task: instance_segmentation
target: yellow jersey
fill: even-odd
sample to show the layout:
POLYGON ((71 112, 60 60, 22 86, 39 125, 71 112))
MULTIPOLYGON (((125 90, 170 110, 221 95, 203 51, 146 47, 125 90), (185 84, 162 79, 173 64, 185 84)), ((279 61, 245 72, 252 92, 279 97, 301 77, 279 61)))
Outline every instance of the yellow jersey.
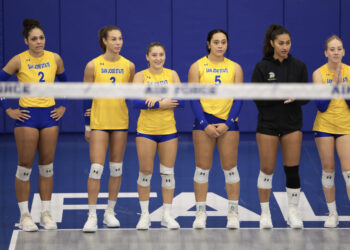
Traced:
MULTIPOLYGON (((173 109, 141 109, 140 114, 138 120, 137 128, 137 132, 146 134, 155 135, 163 135, 172 134, 177 132, 173 109)), ((165 68, 164 67, 162 73, 158 74, 153 74, 147 69, 142 71, 144 78, 144 83, 149 85, 158 86, 164 86, 168 85, 173 84, 172 70, 165 68)))
MULTIPOLYGON (((313 128, 314 131, 324 132, 334 134, 350 134, 350 110, 345 100, 343 99, 332 99, 329 104, 328 109, 324 112, 318 111, 316 117, 313 128)), ((322 79, 323 84, 331 84, 332 80, 334 76, 334 72, 331 72, 328 68, 327 63, 318 69, 321 73, 322 79)), ((350 66, 342 63, 342 80, 345 84, 349 84, 350 72, 350 66)))
MULTIPOLYGON (((121 130, 128 129, 129 118, 128 113, 128 109, 126 104, 125 99, 107 99, 100 98, 96 99, 93 99, 91 111, 90 124, 91 129, 110 130, 121 130)), ((125 83, 129 82, 130 78, 130 61, 125 58, 121 56, 117 61, 107 61, 102 54, 101 56, 93 59, 95 69, 94 70, 94 84, 118 84, 125 83)))
MULTIPOLYGON (((199 69, 199 82, 202 84, 220 85, 223 84, 234 84, 235 74, 235 69, 234 62, 226 58, 222 62, 216 63, 209 60, 207 56, 205 56, 197 61, 199 69)), ((232 99, 199 99, 204 112, 224 120, 227 120, 229 114, 234 100, 232 99)))
MULTIPOLYGON (((44 50, 44 54, 40 57, 34 57, 30 55, 29 51, 26 51, 19 54, 20 61, 21 65, 19 70, 16 74, 19 82, 24 83, 40 83, 51 84, 54 82, 57 70, 57 65, 54 57, 54 53, 49 51, 44 50)), ((19 100, 19 105, 22 107, 50 107, 55 105, 55 101, 54 98, 40 97, 36 98, 21 97, 19 100)))

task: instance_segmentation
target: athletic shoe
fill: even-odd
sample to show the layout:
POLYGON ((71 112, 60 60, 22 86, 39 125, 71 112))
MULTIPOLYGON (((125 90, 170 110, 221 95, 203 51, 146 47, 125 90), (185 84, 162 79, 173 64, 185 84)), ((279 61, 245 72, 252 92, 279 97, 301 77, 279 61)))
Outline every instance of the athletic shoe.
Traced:
POLYGON ((29 213, 25 213, 23 214, 22 214, 20 219, 19 228, 23 230, 24 231, 30 232, 34 232, 39 230, 37 226, 34 222, 30 214, 29 213))
POLYGON ((148 230, 151 224, 150 219, 149 213, 147 212, 143 213, 142 213, 138 222, 136 226, 136 229, 139 230, 148 230))
POLYGON ((167 227, 169 229, 179 229, 180 227, 179 223, 169 214, 171 213, 164 213, 162 218, 161 225, 162 226, 167 227))
POLYGON ((227 223, 226 228, 233 229, 238 229, 240 226, 240 222, 238 217, 238 213, 232 210, 231 209, 228 213, 227 218, 227 223))
POLYGON ((205 211, 197 211, 196 213, 196 217, 193 223, 193 228, 196 229, 202 229, 206 228, 206 222, 207 216, 205 211))
POLYGON ((297 210, 298 209, 294 207, 290 207, 288 213, 288 217, 287 222, 290 227, 295 229, 299 229, 303 228, 303 221, 302 221, 300 216, 297 210))
POLYGON ((273 228, 272 220, 271 219, 271 215, 269 211, 268 212, 264 212, 261 214, 260 221, 260 229, 269 229, 273 228))
POLYGON ((89 213, 86 223, 85 223, 83 228, 83 232, 96 232, 98 227, 97 226, 97 217, 96 213, 89 213))
POLYGON ((116 227, 120 227, 120 223, 118 219, 115 216, 115 214, 113 210, 107 209, 106 208, 104 215, 103 225, 104 224, 108 226, 106 227, 112 227, 112 228, 116 227))
POLYGON ((55 221, 54 221, 50 212, 51 211, 45 211, 41 213, 40 222, 40 226, 47 230, 52 230, 57 229, 57 225, 55 221))
POLYGON ((324 225, 325 228, 333 228, 337 227, 337 226, 339 223, 338 219, 338 215, 337 212, 330 212, 329 216, 326 219, 324 225))

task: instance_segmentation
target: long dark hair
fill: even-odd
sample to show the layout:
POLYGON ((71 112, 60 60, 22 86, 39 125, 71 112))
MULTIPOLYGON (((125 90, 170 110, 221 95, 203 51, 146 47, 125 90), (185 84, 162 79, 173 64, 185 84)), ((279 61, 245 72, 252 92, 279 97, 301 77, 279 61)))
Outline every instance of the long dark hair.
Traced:
POLYGON ((34 19, 29 19, 27 18, 23 20, 23 24, 24 30, 23 28, 22 34, 27 40, 29 36, 29 34, 34 28, 39 28, 42 32, 43 30, 39 21, 34 19))
POLYGON ((223 33, 226 37, 228 43, 229 38, 228 40, 228 35, 224 30, 220 29, 215 29, 213 30, 212 30, 208 33, 207 38, 206 50, 207 50, 209 54, 210 52, 210 50, 208 46, 208 42, 209 44, 214 34, 219 33, 223 33))
POLYGON ((284 27, 280 25, 274 24, 272 24, 267 30, 265 34, 264 45, 263 50, 264 56, 272 56, 274 53, 274 49, 271 45, 270 40, 274 41, 278 35, 285 34, 289 34, 287 35, 291 36, 289 31, 284 27))
POLYGON ((113 25, 109 25, 104 27, 99 30, 99 40, 100 46, 103 52, 105 53, 106 51, 106 46, 103 41, 103 37, 105 39, 107 39, 108 35, 108 32, 113 30, 117 30, 121 32, 121 30, 117 27, 113 25))

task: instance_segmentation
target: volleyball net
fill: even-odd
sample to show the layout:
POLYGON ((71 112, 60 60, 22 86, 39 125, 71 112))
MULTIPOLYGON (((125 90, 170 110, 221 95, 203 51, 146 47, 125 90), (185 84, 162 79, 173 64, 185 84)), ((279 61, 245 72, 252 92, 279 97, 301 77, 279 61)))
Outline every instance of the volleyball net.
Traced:
POLYGON ((275 84, 259 84, 255 83, 214 85, 210 84, 186 84, 159 86, 153 86, 142 84, 90 84, 74 82, 70 82, 57 84, 28 84, 13 82, 0 82, 0 97, 5 98, 34 97, 46 97, 48 96, 58 98, 76 99, 99 98, 124 98, 129 99, 153 97, 182 99, 186 100, 204 98, 231 98, 244 100, 279 99, 322 99, 326 99, 341 98, 350 99, 350 85, 301 84, 299 83, 275 84))

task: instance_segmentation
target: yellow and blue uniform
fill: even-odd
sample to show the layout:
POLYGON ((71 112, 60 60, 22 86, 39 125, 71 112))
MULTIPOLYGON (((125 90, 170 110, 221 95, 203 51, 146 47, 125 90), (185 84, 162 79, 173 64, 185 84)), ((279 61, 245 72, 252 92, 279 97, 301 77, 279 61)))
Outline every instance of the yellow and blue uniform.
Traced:
MULTIPOLYGON (((104 130, 127 130, 129 122, 128 109, 126 104, 125 99, 105 99, 99 98, 93 100, 92 104, 91 113, 91 118, 90 125, 91 129, 104 130)), ((103 55, 93 59, 95 69, 94 72, 94 84, 118 84, 125 83, 129 82, 130 78, 130 61, 125 58, 121 56, 118 61, 112 62, 105 59, 103 55)))
MULTIPOLYGON (((221 62, 215 63, 209 60, 206 55, 197 61, 199 70, 199 80, 200 84, 220 85, 223 84, 234 84, 235 78, 235 63, 232 61, 226 58, 221 62)), ((208 124, 221 123, 225 123, 229 117, 231 109, 233 105, 234 101, 233 99, 200 99, 200 104, 204 113, 204 118, 208 124)), ((193 129, 196 130, 204 129, 199 118, 198 119, 197 115, 194 124, 193 129)), ((234 126, 229 126, 230 131, 234 130, 238 130, 238 116, 234 121, 234 126)))
MULTIPOLYGON (((173 109, 141 109, 140 114, 138 119, 137 128, 138 136, 146 137, 155 141, 160 142, 171 139, 177 137, 177 132, 173 109), (165 136, 168 135, 168 137, 166 137, 156 138, 158 136, 165 136)), ((162 73, 158 74, 153 74, 147 69, 142 71, 144 78, 144 83, 148 85, 157 86, 164 86, 168 85, 173 84, 173 71, 164 67, 162 73)))
MULTIPOLYGON (((329 104, 327 110, 323 112, 318 111, 315 120, 313 128, 316 136, 324 136, 324 133, 333 134, 336 138, 337 135, 350 134, 350 110, 348 105, 344 99, 332 99, 329 104)), ((334 72, 331 72, 328 68, 327 63, 318 69, 321 73, 322 79, 323 84, 331 84, 334 76, 334 72)), ((350 72, 350 66, 342 64, 342 80, 346 85, 349 84, 350 72)))
MULTIPOLYGON (((29 51, 26 51, 19 54, 20 61, 21 65, 19 70, 16 74, 19 82, 24 83, 34 83, 51 84, 54 82, 57 70, 57 65, 55 60, 54 53, 49 51, 44 50, 44 54, 39 57, 34 57, 30 55, 29 51)), ((50 116, 51 111, 54 109, 55 102, 54 98, 50 97, 40 97, 36 98, 30 97, 21 97, 19 101, 19 105, 21 109, 29 110, 31 117, 23 122, 16 120, 15 126, 19 127, 22 126, 28 127, 32 127, 40 129, 53 126, 57 126, 57 122, 52 118, 50 116)))

